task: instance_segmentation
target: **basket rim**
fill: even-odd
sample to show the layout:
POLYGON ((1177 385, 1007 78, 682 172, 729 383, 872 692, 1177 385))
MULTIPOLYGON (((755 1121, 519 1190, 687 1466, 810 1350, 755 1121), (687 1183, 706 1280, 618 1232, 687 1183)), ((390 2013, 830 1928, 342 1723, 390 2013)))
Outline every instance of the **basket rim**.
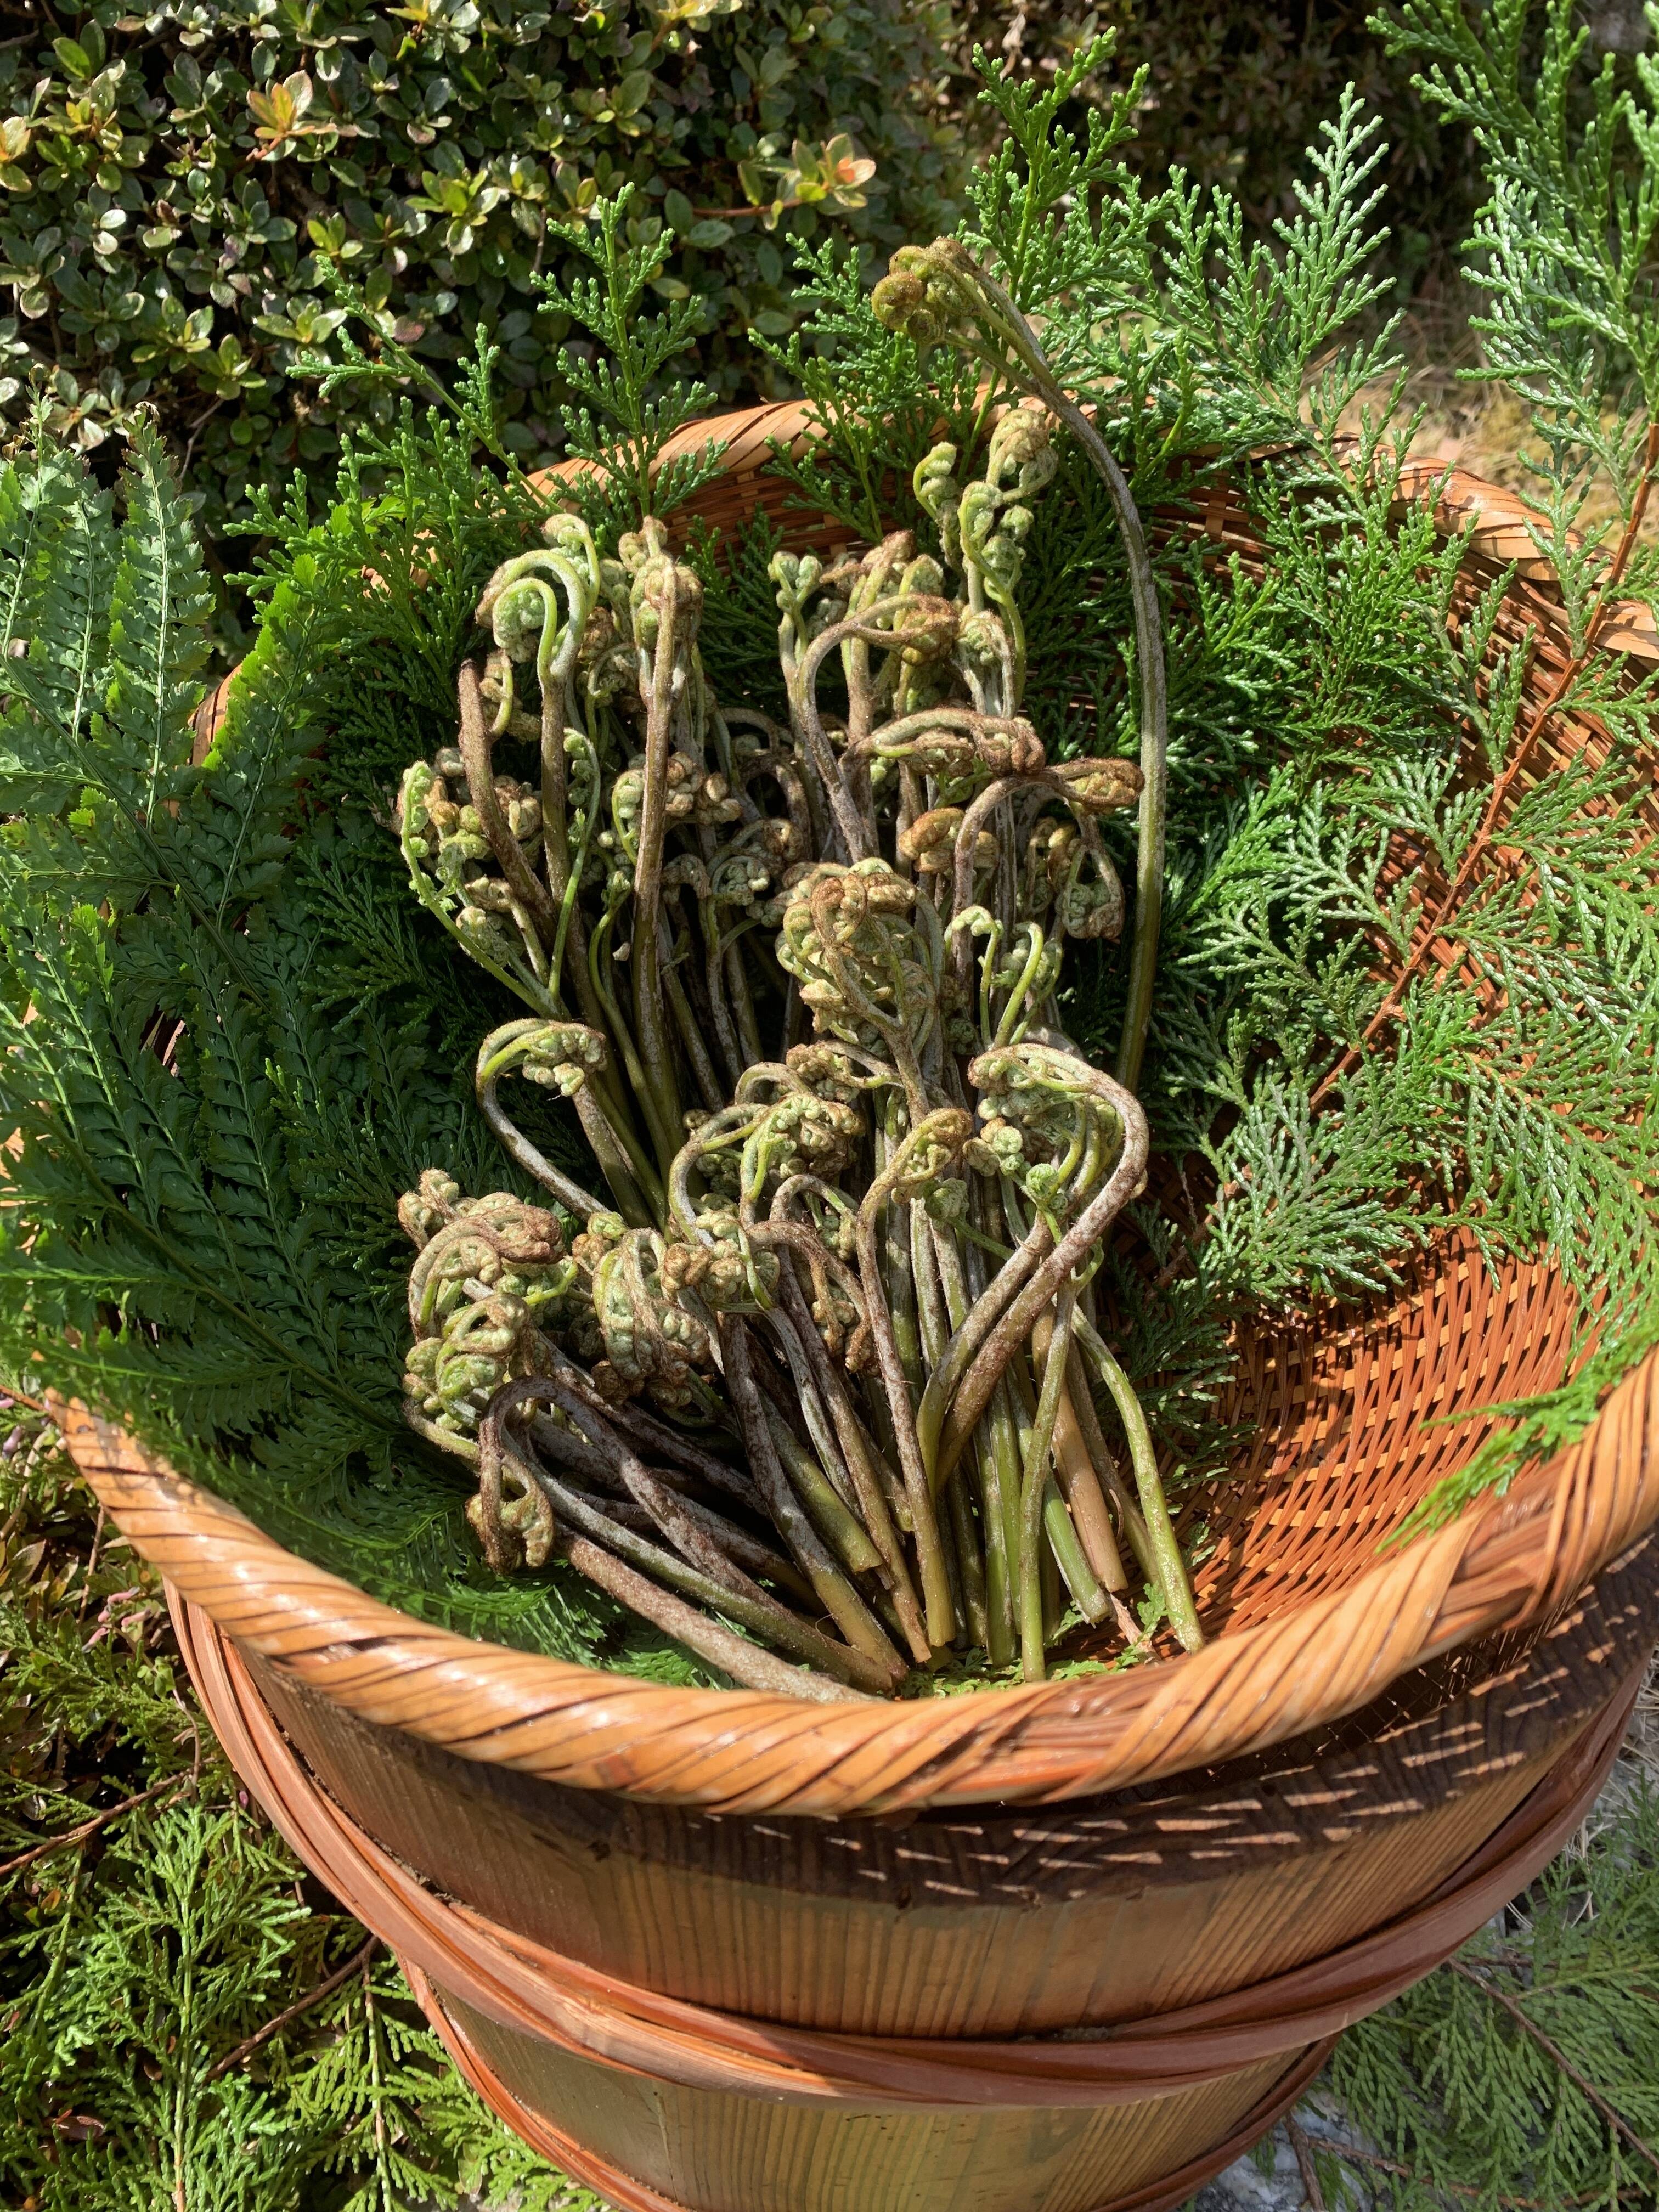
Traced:
MULTIPOLYGON (((1400 520, 1411 507, 1432 499, 1435 526, 1445 538, 1467 533, 1466 556, 1512 569, 1516 582, 1533 586, 1528 608, 1534 616, 1565 635, 1568 626, 1553 562, 1540 550, 1537 533, 1549 534, 1548 518, 1516 493, 1455 464, 1415 455, 1401 465, 1393 517, 1400 520)), ((666 441, 653 469, 700 454, 710 440, 720 446, 717 473, 744 483, 759 479, 779 445, 798 457, 821 432, 808 402, 781 399, 703 416, 684 425, 666 441)), ((1659 663, 1659 625, 1646 601, 1614 601, 1598 635, 1599 646, 1649 663, 1659 663)), ((568 460, 550 465, 531 475, 532 487, 548 493, 590 472, 591 464, 568 460)))
MULTIPOLYGON (((1339 1589, 1293 1599, 1284 1612, 1252 1627, 1220 1632, 1200 1650, 1113 1675, 985 1690, 961 1698, 830 1705, 744 1690, 683 1689, 469 1638, 389 1606, 295 1553, 81 1401, 49 1401, 74 1462, 125 1538, 227 1634, 362 1720, 401 1729, 458 1754, 560 1784, 718 1811, 854 1816, 990 1802, 1047 1802, 1103 1793, 1261 1751, 1364 1706, 1402 1674, 1479 1638, 1542 1624, 1659 1516, 1659 1350, 1620 1383, 1581 1439, 1443 1526, 1383 1556, 1339 1589)), ((1467 533, 1466 556, 1512 566, 1534 620, 1559 621, 1522 501, 1464 471, 1413 463, 1401 487, 1413 500, 1435 497, 1435 523, 1446 536, 1467 533)), ((757 481, 777 441, 793 445, 811 432, 804 404, 782 401, 707 417, 677 434, 664 458, 723 439, 719 476, 757 481)), ((1659 661, 1659 635, 1646 609, 1620 607, 1613 647, 1659 661)), ((536 480, 548 488, 573 471, 562 463, 536 480)), ((222 711, 223 685, 202 710, 215 723, 222 711)))
POLYGON ((1301 1599, 1257 1626, 1218 1634, 1200 1650, 1111 1675, 983 1690, 968 1697, 828 1705, 752 1691, 675 1687, 476 1639, 398 1610, 295 1553, 81 1401, 48 1401, 76 1465, 128 1541, 234 1640, 360 1718, 550 1782, 721 1812, 850 1817, 982 1803, 1036 1803, 1097 1795, 1261 1751, 1364 1706, 1403 1674, 1470 1641, 1543 1623, 1659 1516, 1659 1352, 1626 1376, 1579 1442, 1446 1525, 1383 1558, 1340 1589, 1301 1599))

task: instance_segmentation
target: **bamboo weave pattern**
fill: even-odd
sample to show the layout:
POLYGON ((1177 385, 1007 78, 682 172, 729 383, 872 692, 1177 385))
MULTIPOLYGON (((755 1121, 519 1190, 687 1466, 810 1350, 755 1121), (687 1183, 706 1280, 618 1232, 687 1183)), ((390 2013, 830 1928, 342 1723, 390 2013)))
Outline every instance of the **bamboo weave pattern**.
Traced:
MULTIPOLYGON (((465 2081, 506 2124, 543 2155, 625 2212, 686 2212, 660 2193, 605 2161, 525 2106, 494 2072, 420 1968, 405 1963, 403 1968, 414 1994, 465 2081)), ((1322 2044, 1292 2067, 1227 2139, 1152 2186, 1096 2208, 1096 2212, 1173 2212, 1202 2185, 1246 2152, 1296 2105, 1322 2070, 1332 2045, 1322 2044)))

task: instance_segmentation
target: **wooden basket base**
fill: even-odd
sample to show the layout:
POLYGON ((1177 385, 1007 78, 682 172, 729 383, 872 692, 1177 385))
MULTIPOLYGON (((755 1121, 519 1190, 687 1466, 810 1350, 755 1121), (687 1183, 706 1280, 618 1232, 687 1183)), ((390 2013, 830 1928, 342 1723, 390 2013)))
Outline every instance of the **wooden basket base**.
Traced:
POLYGON ((1142 2212, 1179 2201, 1231 2158, 1312 2077, 1334 2033, 1425 1973, 1534 1875, 1578 1824, 1613 1759, 1641 1677, 1633 1674, 1501 1831, 1413 1913, 1291 1974, 1094 2037, 945 2042, 801 2031, 684 2004, 563 1959, 425 1887, 330 1800, 279 1730, 234 1648, 196 1607, 179 1607, 180 1644, 210 1718, 240 1773, 298 1854, 402 1959, 465 2070, 525 2139, 632 2212, 1142 2212))
MULTIPOLYGON (((565 2133, 554 2121, 533 2111, 511 2090, 477 2046, 444 1997, 418 1967, 399 1960, 411 1989, 461 2075, 495 2115, 530 2148, 623 2212, 689 2212, 689 2209, 622 2172, 565 2133)), ((1226 2138, 1147 2186, 1092 2207, 1091 2212, 1170 2212, 1249 2148, 1293 2107, 1319 2074, 1336 2040, 1333 2036, 1311 2046, 1285 2071, 1226 2138)), ((734 2206, 732 2212, 748 2212, 748 2206, 734 2206)))

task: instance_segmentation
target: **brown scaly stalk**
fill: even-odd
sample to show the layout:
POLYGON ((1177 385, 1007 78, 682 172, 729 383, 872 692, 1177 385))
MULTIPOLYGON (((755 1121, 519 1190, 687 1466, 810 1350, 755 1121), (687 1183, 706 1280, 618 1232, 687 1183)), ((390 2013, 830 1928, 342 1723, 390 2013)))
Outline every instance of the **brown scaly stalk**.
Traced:
POLYGON ((550 951, 556 927, 556 915, 550 893, 537 877, 507 820, 496 792, 489 737, 486 726, 479 673, 475 662, 464 662, 459 678, 459 748, 470 797, 504 879, 532 920, 545 950, 550 951))
POLYGON ((1070 1283, 1061 1285, 1055 1304, 1049 1348, 1043 1364, 1041 1392, 1025 1447, 1021 1480, 1021 1552, 1019 1601, 1020 1639, 1023 1670, 1028 1681, 1043 1680, 1045 1632, 1041 1588, 1042 1528, 1048 1460, 1055 1430, 1069 1351, 1076 1294, 1070 1283))
POLYGON ((647 702, 643 794, 634 881, 635 921, 632 951, 635 1034, 646 1068, 647 1085, 642 1100, 659 1150, 659 1165, 665 1172, 678 1146, 678 1101, 661 977, 660 917, 667 770, 672 726, 686 675, 680 652, 682 572, 662 547, 659 527, 648 526, 645 534, 652 556, 641 580, 641 605, 654 611, 657 635, 641 647, 647 659, 640 688, 647 702))
POLYGON ((887 1686, 893 1686, 903 1673, 902 1663, 867 1603, 840 1570, 789 1486, 771 1437, 751 1369, 750 1345, 742 1322, 726 1316, 720 1329, 726 1374, 762 1498, 823 1606, 851 1646, 885 1670, 887 1686))
POLYGON ((1123 1028, 1116 1064, 1118 1081, 1132 1090, 1140 1077, 1154 987, 1163 902, 1167 798, 1167 683, 1159 596, 1139 515, 1121 468, 1088 416, 1060 385, 1030 325, 1002 288, 957 240, 941 238, 928 248, 900 248, 872 300, 878 318, 890 327, 908 332, 921 349, 946 341, 1038 398, 1065 424, 1107 488, 1124 546, 1135 622, 1136 672, 1139 694, 1143 787, 1140 799, 1136 919, 1123 1028))
MULTIPOLYGON (((636 1562, 648 1561, 659 1576, 670 1576, 688 1593, 822 1673, 855 1687, 878 1691, 890 1686, 891 1672, 829 1640, 769 1595, 729 1559, 672 1491, 657 1482, 584 1401, 584 1395, 550 1378, 526 1378, 498 1393, 479 1431, 483 1474, 491 1480, 500 1462, 510 1458, 546 1493, 556 1515, 636 1562), (591 1504, 547 1469, 526 1437, 514 1449, 505 1426, 520 1407, 539 1401, 556 1404, 589 1443, 599 1443, 643 1513, 673 1547, 672 1552, 634 1537, 600 1503, 591 1504)), ((541 1449, 563 1453, 564 1432, 550 1425, 538 1433, 541 1449)))
POLYGON ((859 1259, 881 1374, 893 1419, 920 1562, 927 1632, 933 1644, 942 1647, 952 1640, 954 1609, 928 1476, 918 1443, 907 1380, 899 1357, 878 1261, 876 1230, 884 1206, 910 1195, 910 1185, 937 1172, 941 1158, 960 1151, 972 1130, 969 1118, 954 1109, 945 1109, 926 1117, 900 1144, 886 1170, 872 1182, 860 1207, 857 1221, 859 1259))
MULTIPOLYGON (((1087 1396, 1086 1385, 1081 1393, 1070 1372, 1072 1355, 1067 1348, 1067 1380, 1061 1391, 1056 1414, 1054 1451, 1060 1485, 1091 1567, 1107 1593, 1121 1593, 1127 1586, 1121 1557, 1097 1467, 1110 1459, 1102 1437, 1097 1447, 1092 1445, 1078 1409, 1079 1398, 1087 1396)), ((1054 1326, 1053 1316, 1043 1315, 1032 1328, 1031 1350, 1037 1363, 1047 1363, 1054 1326)))
POLYGON ((954 1395, 940 1439, 938 1471, 942 1476, 954 1465, 998 1380, 1017 1349, 1027 1340, 1036 1321, 1081 1263, 1097 1252, 1110 1224, 1144 1186, 1150 1136, 1138 1100, 1104 1073, 1080 1064, 1095 1094, 1117 1118, 1121 1134, 1118 1161, 1103 1185, 1002 1310, 973 1358, 954 1395))
POLYGON ((603 1545, 574 1534, 562 1539, 562 1554, 584 1576, 616 1601, 740 1684, 757 1690, 823 1703, 840 1703, 860 1694, 835 1680, 775 1659, 744 1638, 720 1626, 705 1613, 660 1588, 649 1576, 637 1571, 603 1545))

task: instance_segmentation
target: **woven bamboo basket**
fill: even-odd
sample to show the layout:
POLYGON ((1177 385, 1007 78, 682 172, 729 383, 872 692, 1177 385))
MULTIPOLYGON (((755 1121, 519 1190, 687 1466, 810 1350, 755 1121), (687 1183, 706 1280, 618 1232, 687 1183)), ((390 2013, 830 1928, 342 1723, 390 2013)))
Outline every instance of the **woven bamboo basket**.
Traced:
MULTIPOLYGON (((520 2131, 622 2205, 680 2212, 1121 2212, 1179 2201, 1299 2090, 1332 2034, 1441 1959, 1557 1849, 1593 1794, 1659 1625, 1659 1354, 1626 1379, 1580 1442, 1431 1535, 1387 1547, 1412 1509, 1492 1432, 1480 1408, 1561 1381, 1571 1353, 1572 1302, 1548 1270, 1445 1247, 1421 1259, 1392 1297, 1255 1337, 1222 1413, 1253 1438, 1205 1507, 1215 1540, 1197 1578, 1205 1649, 1124 1673, 940 1700, 826 1707, 759 1692, 676 1690, 471 1641, 391 1609, 291 1553, 84 1407, 60 1409, 70 1450, 119 1527, 167 1577, 204 1701, 240 1771, 304 1859, 398 1949, 459 2063, 520 2131)), ((1557 592, 1508 495, 1458 477, 1439 484, 1443 527, 1469 528, 1462 583, 1471 597, 1514 560, 1504 622, 1532 643, 1529 685, 1540 699, 1568 657, 1557 592)), ((799 411, 773 407, 722 419, 724 468, 696 504, 720 529, 768 507, 795 544, 825 542, 763 475, 769 439, 801 434, 799 411)), ((1261 551, 1238 501, 1224 489, 1151 521, 1248 560, 1261 551)), ((1556 717, 1539 741, 1565 752, 1604 742, 1595 726, 1556 717)), ((1659 660, 1650 624, 1620 610, 1616 645, 1659 660)))

